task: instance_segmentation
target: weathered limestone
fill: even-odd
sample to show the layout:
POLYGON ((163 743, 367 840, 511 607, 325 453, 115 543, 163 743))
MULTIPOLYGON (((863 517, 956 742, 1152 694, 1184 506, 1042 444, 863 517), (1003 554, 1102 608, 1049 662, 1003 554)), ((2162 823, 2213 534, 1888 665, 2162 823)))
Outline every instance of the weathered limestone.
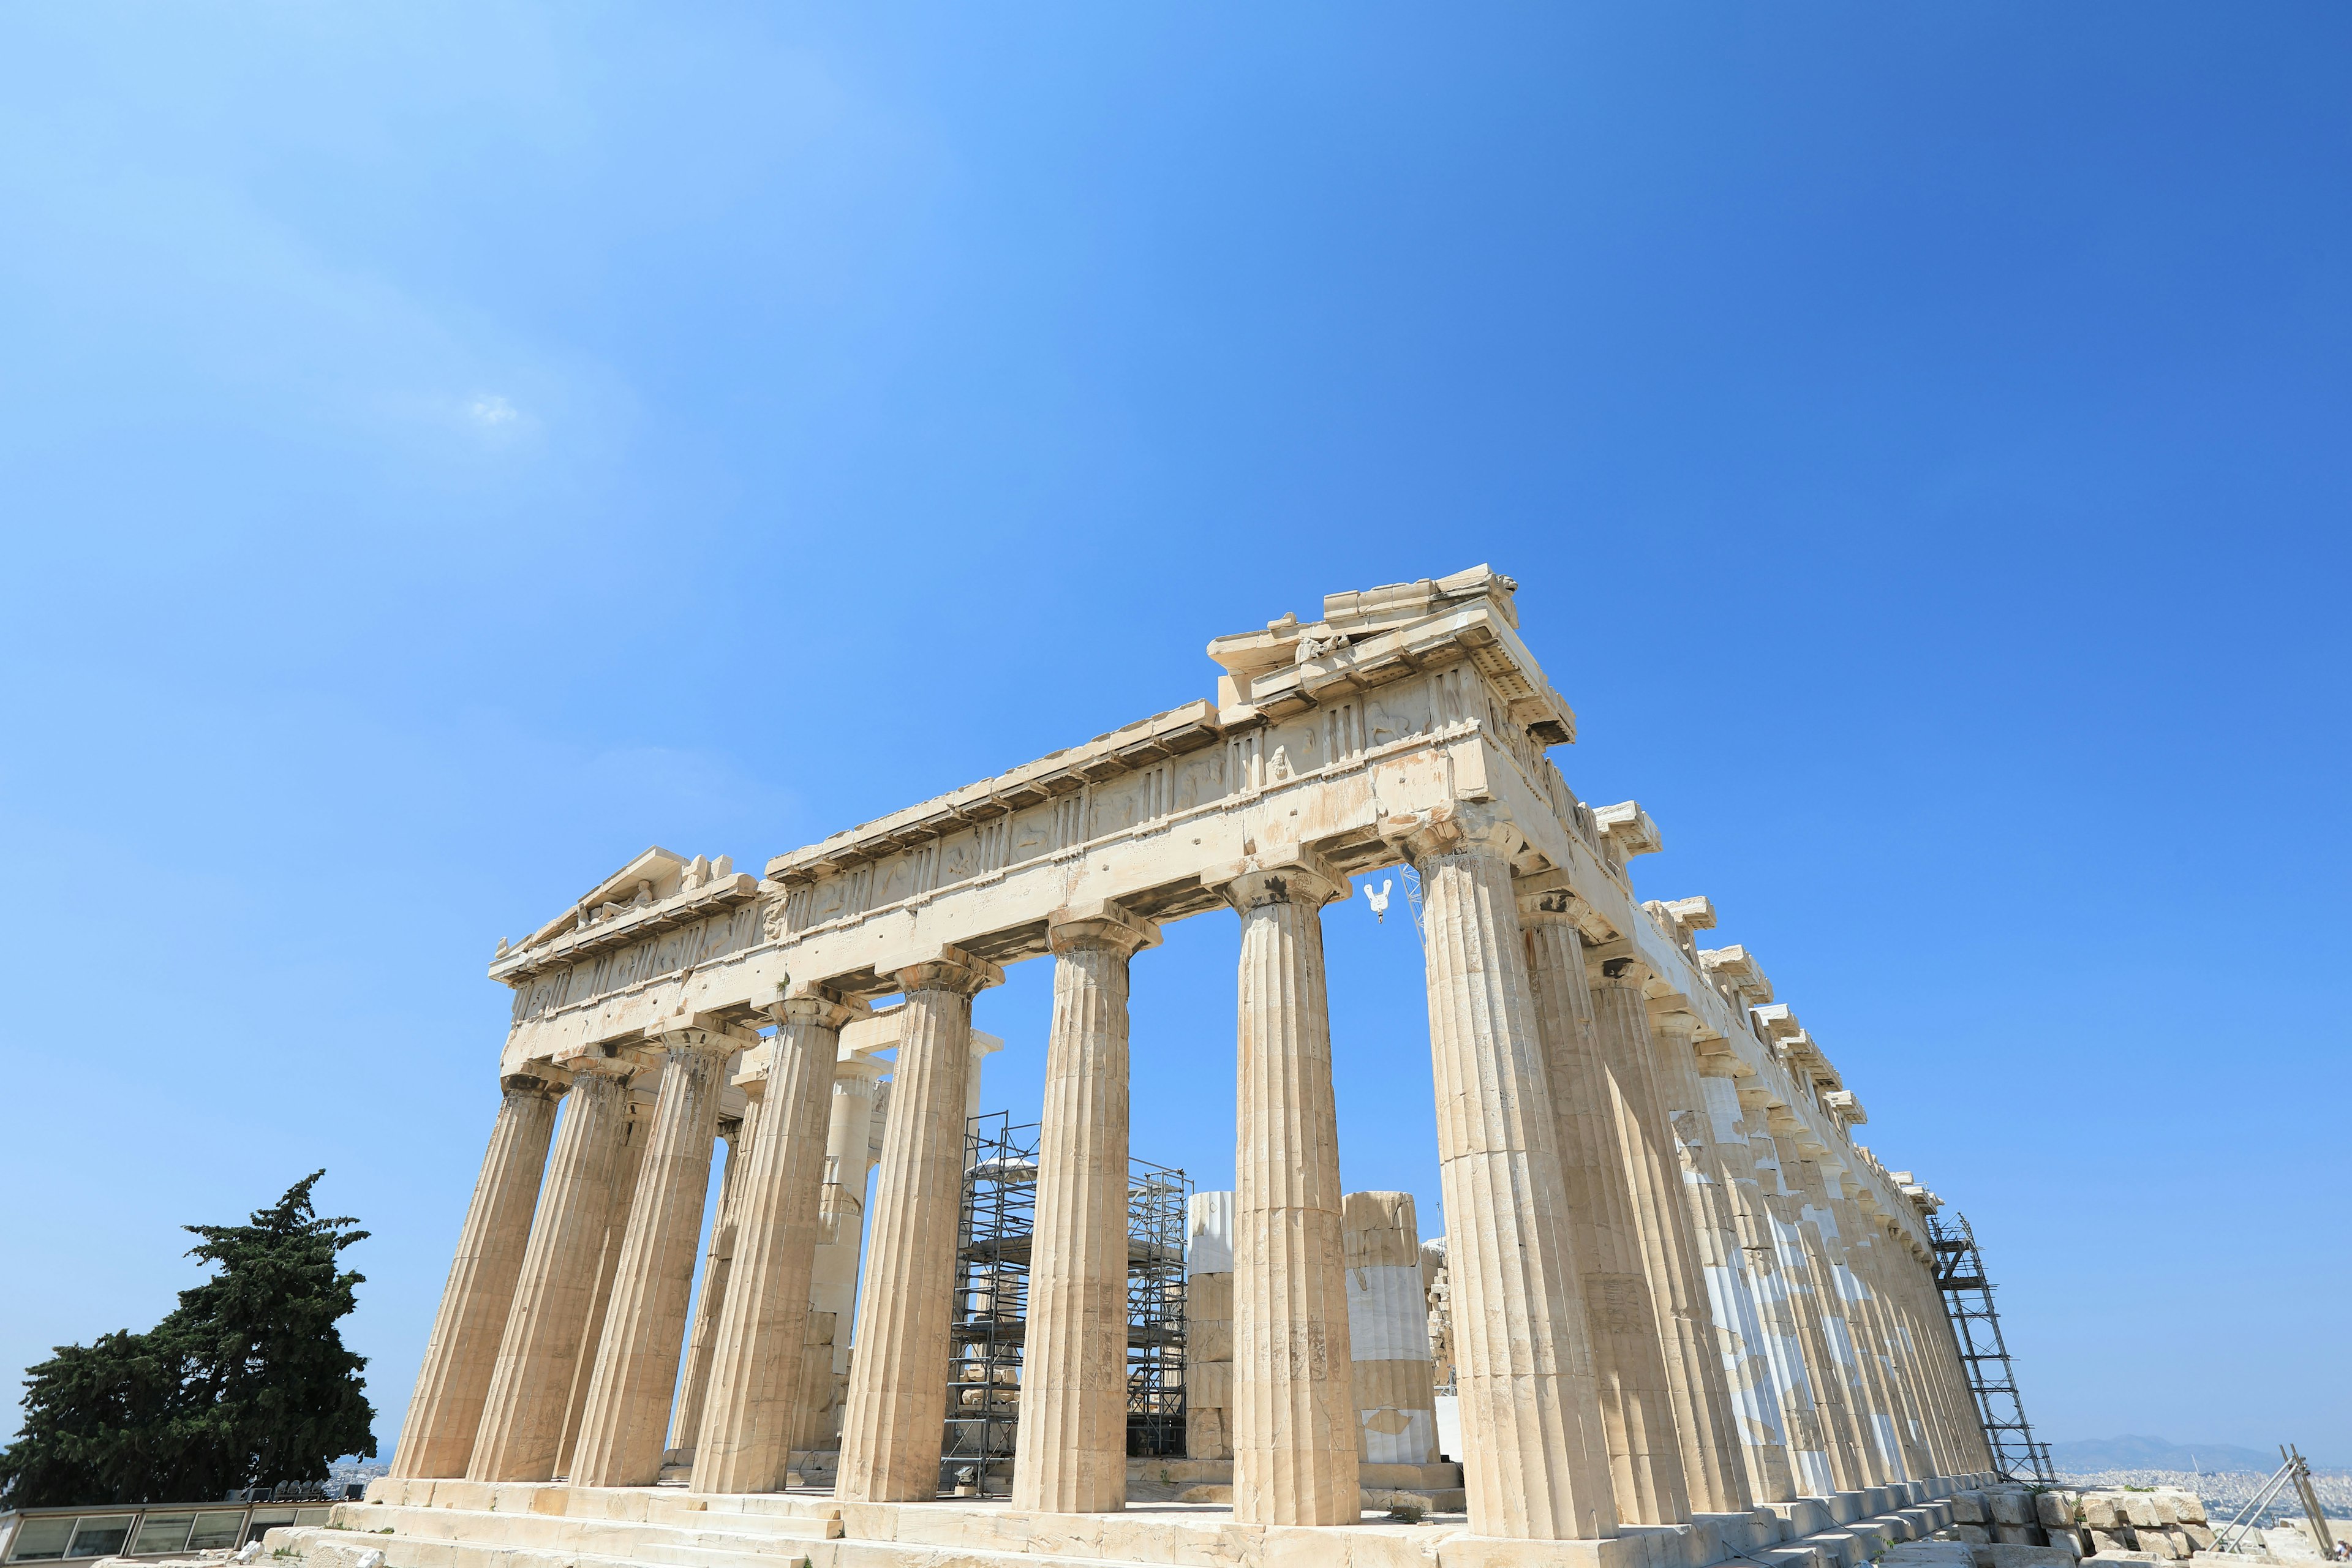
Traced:
POLYGON ((1348 896, 1349 883, 1304 853, 1277 851, 1234 866, 1219 889, 1242 917, 1238 990, 1236 1191, 1234 1223, 1234 1506, 1236 1521, 1266 1524, 1351 1524, 1359 1516, 1358 1464, 1341 1236, 1342 1209, 1320 917, 1322 905, 1348 896))
POLYGON ((706 1404, 710 1356, 731 1277, 737 1226, 736 1205, 740 1186, 740 1165, 749 1153, 749 1140, 758 1110, 757 1095, 753 1094, 745 1118, 721 1117, 717 1124, 720 1142, 726 1150, 718 1216, 710 1231, 695 1305, 666 1464, 691 1464, 706 1404))
POLYGON ((501 1079, 501 1101, 390 1472, 399 1477, 457 1477, 466 1472, 530 1231, 533 1209, 555 1122, 558 1085, 534 1073, 513 1073, 501 1079))
POLYGON ((558 1476, 569 1477, 604 1328, 606 1312, 625 1242, 637 1177, 651 1134, 657 1091, 646 1084, 658 1082, 659 1073, 640 1073, 632 1082, 627 1096, 628 1118, 623 1135, 623 1151, 606 1194, 601 1241, 598 1246, 596 1281, 571 1380, 557 1466, 558 1476))
POLYGON ((1633 1200, 1633 1213, 1657 1314, 1690 1505, 1703 1511, 1735 1511, 1750 1505, 1689 1208, 1684 1201, 1680 1154, 1659 1086, 1643 985, 1654 973, 1620 939, 1588 953, 1588 975, 1601 1047, 1616 1089, 1617 1128, 1633 1200))
POLYGON ((1234 1194, 1230 1192, 1195 1193, 1188 1201, 1187 1235, 1186 1454, 1191 1459, 1231 1459, 1234 1336, 1234 1194))
POLYGON ((1359 1458, 1364 1465, 1426 1465, 1437 1462, 1438 1451, 1426 1305, 1413 1196, 1402 1192, 1360 1192, 1344 1194, 1343 1241, 1354 1403, 1359 1422, 1359 1458))
POLYGON ((1582 902, 1563 889, 1523 895, 1519 904, 1564 1178, 1572 1253, 1577 1260, 1619 1520, 1627 1523, 1668 1523, 1687 1517, 1689 1509, 1656 1315, 1633 1215, 1628 1170, 1617 1136, 1614 1107, 1619 1094, 1599 1045, 1576 911, 1582 902))
POLYGON ((696 1248, 705 1207, 723 1070, 730 1055, 758 1041, 714 1028, 690 1026, 665 1032, 660 1040, 664 1065, 646 1152, 636 1184, 571 1472, 573 1485, 644 1487, 659 1479, 669 1408, 676 1390, 696 1248))
POLYGON ((557 1473, 569 1393, 589 1324, 614 1179, 627 1159, 628 1063, 590 1058, 572 1063, 573 1076, 467 1475, 476 1481, 545 1481, 557 1473))
POLYGON ((772 1491, 782 1485, 802 1392, 801 1363, 807 1336, 811 1272, 819 1228, 826 1133, 842 1026, 863 1009, 815 987, 803 987, 771 1008, 778 1027, 768 1046, 755 1139, 739 1191, 737 1263, 732 1289, 719 1316, 709 1373, 709 1394, 689 1484, 698 1493, 772 1491))
POLYGON ((1464 807, 1390 824, 1423 880, 1428 997, 1457 1373, 1471 1529, 1479 1535, 1539 1539, 1602 1539, 1617 1533, 1606 1446, 1569 1224, 1543 1047, 1538 1037, 1511 879, 1515 829, 1492 811, 1464 807))
POLYGON ((873 1222, 872 1255, 857 1303, 856 1352, 845 1409, 835 1495, 845 1500, 888 1501, 931 1498, 939 1489, 957 1228, 961 1201, 971 1000, 980 989, 1003 982, 1002 969, 950 946, 896 974, 907 998, 873 1222))
POLYGON ((1129 964, 1133 953, 1160 941, 1156 927, 1104 907, 1063 914, 1053 921, 1050 938, 1056 962, 1043 1119, 1013 1500, 1014 1508, 1059 1512, 1112 1512, 1124 1508, 1127 1489, 1127 1330, 1129 1165, 1129 964))

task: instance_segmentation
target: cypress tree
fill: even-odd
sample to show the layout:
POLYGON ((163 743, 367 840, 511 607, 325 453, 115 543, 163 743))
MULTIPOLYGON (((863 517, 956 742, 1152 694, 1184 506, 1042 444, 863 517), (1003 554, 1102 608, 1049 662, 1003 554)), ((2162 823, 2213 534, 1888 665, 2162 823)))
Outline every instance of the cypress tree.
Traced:
POLYGON ((359 1357, 343 1346, 337 1323, 355 1308, 355 1288, 365 1277, 339 1268, 341 1251, 367 1237, 352 1218, 317 1216, 310 1194, 324 1173, 317 1171, 241 1226, 185 1226, 200 1241, 188 1254, 215 1269, 149 1333, 108 1333, 89 1346, 58 1346, 54 1358, 27 1370, 24 1430, 0 1458, 0 1504, 14 1507, 206 1500, 244 1487, 325 1479, 332 1458, 376 1452, 359 1357))

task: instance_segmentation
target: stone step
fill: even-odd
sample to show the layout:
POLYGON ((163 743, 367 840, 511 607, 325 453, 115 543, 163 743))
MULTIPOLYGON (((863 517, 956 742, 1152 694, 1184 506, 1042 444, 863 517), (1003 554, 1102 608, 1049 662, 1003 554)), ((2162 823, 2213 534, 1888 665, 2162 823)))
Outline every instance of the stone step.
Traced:
POLYGON ((394 1532, 392 1538, 550 1548, 575 1541, 585 1551, 599 1552, 606 1542, 623 1554, 644 1553, 648 1561, 667 1561, 650 1554, 667 1548, 730 1550, 758 1553, 778 1550, 777 1542, 830 1539, 840 1535, 839 1520, 788 1512, 683 1510, 649 1521, 566 1515, 542 1511, 481 1511, 443 1508, 396 1508, 379 1505, 342 1505, 331 1522, 362 1533, 394 1532))
POLYGON ((620 1553, 583 1550, 580 1546, 527 1546, 509 1543, 436 1540, 394 1535, 370 1536, 329 1529, 307 1528, 271 1531, 265 1542, 273 1558, 289 1552, 299 1559, 300 1568, 359 1568, 367 1552, 383 1552, 384 1568, 627 1568, 631 1564, 659 1563, 677 1568, 825 1568, 813 1559, 813 1552, 827 1550, 828 1542, 776 1539, 773 1551, 752 1548, 753 1538, 743 1538, 744 1548, 733 1550, 631 1545, 620 1553))

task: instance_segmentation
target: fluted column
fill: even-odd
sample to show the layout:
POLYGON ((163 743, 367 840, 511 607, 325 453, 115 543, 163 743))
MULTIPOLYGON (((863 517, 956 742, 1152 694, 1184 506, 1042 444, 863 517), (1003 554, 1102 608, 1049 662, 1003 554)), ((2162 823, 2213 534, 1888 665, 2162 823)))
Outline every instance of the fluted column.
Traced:
POLYGON ((1574 895, 1556 889, 1521 898, 1519 903, 1565 1187, 1571 1253, 1577 1262, 1618 1516, 1622 1522, 1658 1524, 1685 1521, 1689 1511, 1664 1352, 1612 1109, 1617 1092, 1598 1043, 1574 895))
POLYGON ((1768 1402, 1774 1394, 1761 1350, 1764 1335, 1753 1285, 1740 1245, 1729 1190, 1729 1180, 1717 1135, 1717 1116, 1723 1107, 1720 1096, 1711 1103, 1701 1071, 1698 1040, 1702 1026, 1677 994, 1651 1004, 1653 1037, 1661 1089, 1682 1162, 1683 1191, 1704 1282, 1731 1421, 1729 1431, 1744 1486, 1738 1507, 1745 1508, 1759 1498, 1782 1498, 1792 1490, 1786 1447, 1777 1433, 1777 1400, 1768 1423, 1768 1402))
POLYGON ((1821 1261, 1818 1236, 1805 1222, 1794 1160, 1797 1124, 1784 1104, 1774 1104, 1766 1110, 1767 1137, 1750 1138, 1765 1197, 1773 1220, 1774 1242, 1790 1304, 1798 1322, 1819 1425, 1821 1447, 1833 1489, 1848 1491, 1868 1486, 1841 1346, 1844 1337, 1821 1261))
POLYGON ((625 1158, 628 1112, 625 1063, 593 1058, 571 1064, 573 1076, 467 1475, 477 1482, 545 1481, 556 1476, 572 1378, 587 1327, 614 1176, 625 1158))
POLYGON ((707 1199, 719 1095, 726 1061, 734 1051, 759 1043, 713 1028, 689 1026, 660 1034, 664 1067, 651 1132, 632 1204, 571 1475, 573 1486, 651 1486, 660 1476, 667 1416, 676 1390, 695 1255, 707 1199))
POLYGON ((971 1000, 977 991, 1003 980, 1000 967, 946 946, 940 958, 897 972, 907 996, 875 1205, 871 1257, 858 1299, 856 1350, 852 1365, 835 1493, 844 1501, 926 1500, 938 1495, 947 1394, 949 1342, 961 1200, 971 1000))
POLYGON ((1013 1499, 1015 1509, 1052 1512, 1097 1512, 1122 1510, 1126 1500, 1129 1101, 1129 968, 1132 953, 1159 941, 1157 926, 1107 907, 1055 914, 1047 933, 1056 962, 1046 1069, 1013 1499))
POLYGON ((826 1131, 842 1026, 864 1008, 819 987, 803 986, 772 1007, 779 1027, 769 1046, 758 1129, 740 1196, 736 1268, 715 1338, 708 1404, 692 1474, 692 1490, 711 1493, 770 1492, 782 1485, 801 1394, 813 1259, 818 1236, 826 1131))
POLYGON ((1642 984, 1651 974, 1623 942, 1613 942, 1588 957, 1588 970, 1601 1046, 1618 1089, 1618 1129, 1660 1327, 1687 1489, 1693 1509, 1710 1512, 1739 1510, 1748 1507, 1745 1476, 1691 1216, 1684 1197, 1681 1156, 1661 1090, 1642 984))
POLYGON ((824 1184, 820 1202, 819 1238, 812 1265, 811 1306, 813 1314, 832 1316, 830 1346, 821 1379, 813 1370, 808 1380, 822 1397, 809 1401, 794 1448, 828 1448, 837 1434, 841 1391, 849 1370, 853 1328, 865 1228, 866 1194, 874 1163, 877 1080, 887 1065, 866 1054, 844 1049, 838 1055, 827 1122, 824 1184))
POLYGON ((1729 1058, 1711 1058, 1702 1066, 1703 1084, 1725 1176, 1737 1242, 1744 1258, 1758 1317, 1759 1352, 1769 1372, 1769 1419, 1783 1447, 1789 1473, 1786 1490, 1759 1495, 1759 1501, 1786 1500, 1798 1496, 1824 1495, 1835 1489, 1804 1350, 1803 1332, 1776 1240, 1775 1222, 1763 1198, 1751 1141, 1764 1091, 1741 1089, 1729 1058))
POLYGON ((554 1125, 560 1087, 534 1075, 518 1074, 501 1079, 501 1101, 389 1473, 396 1477, 460 1477, 466 1472, 530 1231, 534 1208, 554 1125))
POLYGON ((1234 1203, 1233 1433, 1234 1521, 1241 1523, 1313 1525, 1356 1522, 1360 1516, 1356 1429, 1343 1268, 1342 1215, 1320 908, 1348 893, 1348 882, 1302 851, 1294 858, 1242 862, 1219 888, 1242 918, 1238 979, 1236 1192, 1234 1203))
POLYGON ((1884 1485, 1902 1478, 1902 1460, 1883 1383, 1879 1344, 1866 1289, 1848 1258, 1843 1218, 1830 1183, 1834 1179, 1821 1163, 1821 1151, 1800 1136, 1792 1169, 1804 1205, 1804 1216, 1815 1240, 1829 1301, 1833 1303, 1836 1325, 1842 1326, 1849 1400, 1854 1415, 1865 1485, 1884 1485))
POLYGON ((1834 1217, 1849 1317, 1859 1327, 1865 1376, 1873 1400, 1874 1424, 1881 1457, 1894 1481, 1913 1479, 1932 1473, 1919 1445, 1903 1377, 1899 1373, 1900 1341, 1873 1251, 1873 1227, 1866 1224, 1855 1198, 1853 1180, 1835 1150, 1816 1163, 1829 1209, 1834 1217))
POLYGON ((710 1358, 732 1273, 741 1165, 748 1160, 759 1107, 759 1095, 747 1091, 747 1114, 741 1119, 723 1118, 717 1123, 719 1138, 726 1149, 718 1213, 711 1226, 698 1289, 694 1293, 693 1315, 665 1464, 692 1464, 707 1402, 710 1358))
POLYGON ((1847 1237, 1847 1259, 1867 1293, 1882 1363, 1882 1384, 1895 1426, 1906 1479, 1919 1479, 1937 1474, 1929 1436, 1928 1420, 1915 1386, 1911 1340, 1895 1283, 1886 1271, 1888 1245, 1876 1215, 1864 1200, 1865 1191, 1848 1170, 1837 1171, 1834 1194, 1847 1237))
POLYGON ((1509 821, 1489 808, 1455 805, 1409 825, 1390 819, 1422 880, 1426 977, 1456 1372, 1471 1530, 1479 1535, 1528 1539, 1599 1539, 1617 1534, 1618 1518, 1558 1139, 1558 1126, 1507 858, 1520 842, 1509 821))
POLYGON ((656 1090, 646 1086, 660 1077, 658 1070, 640 1074, 632 1081, 626 1096, 627 1112, 621 1155, 604 1201, 602 1237, 598 1246, 595 1283, 577 1358, 573 1365, 556 1472, 559 1477, 569 1477, 593 1373, 636 1183, 652 1128, 656 1090))

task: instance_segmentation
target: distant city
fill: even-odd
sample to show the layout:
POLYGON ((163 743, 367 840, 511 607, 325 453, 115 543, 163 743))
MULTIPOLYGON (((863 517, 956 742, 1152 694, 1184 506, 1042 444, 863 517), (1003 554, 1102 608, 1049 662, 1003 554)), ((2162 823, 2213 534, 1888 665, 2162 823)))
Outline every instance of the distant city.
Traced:
MULTIPOLYGON (((2228 1444, 2178 1444, 2156 1437, 2127 1436, 2051 1443, 2053 1465, 2069 1484, 2084 1488, 2169 1487, 2191 1490, 2200 1497, 2217 1523, 2230 1519, 2252 1500, 2282 1461, 2279 1454, 2228 1444)), ((2305 1454, 2312 1466, 2314 1490, 2330 1517, 2352 1518, 2352 1467, 2326 1463, 2323 1458, 2305 1454)), ((2256 1522, 2262 1524, 2301 1510, 2291 1490, 2256 1522)))

